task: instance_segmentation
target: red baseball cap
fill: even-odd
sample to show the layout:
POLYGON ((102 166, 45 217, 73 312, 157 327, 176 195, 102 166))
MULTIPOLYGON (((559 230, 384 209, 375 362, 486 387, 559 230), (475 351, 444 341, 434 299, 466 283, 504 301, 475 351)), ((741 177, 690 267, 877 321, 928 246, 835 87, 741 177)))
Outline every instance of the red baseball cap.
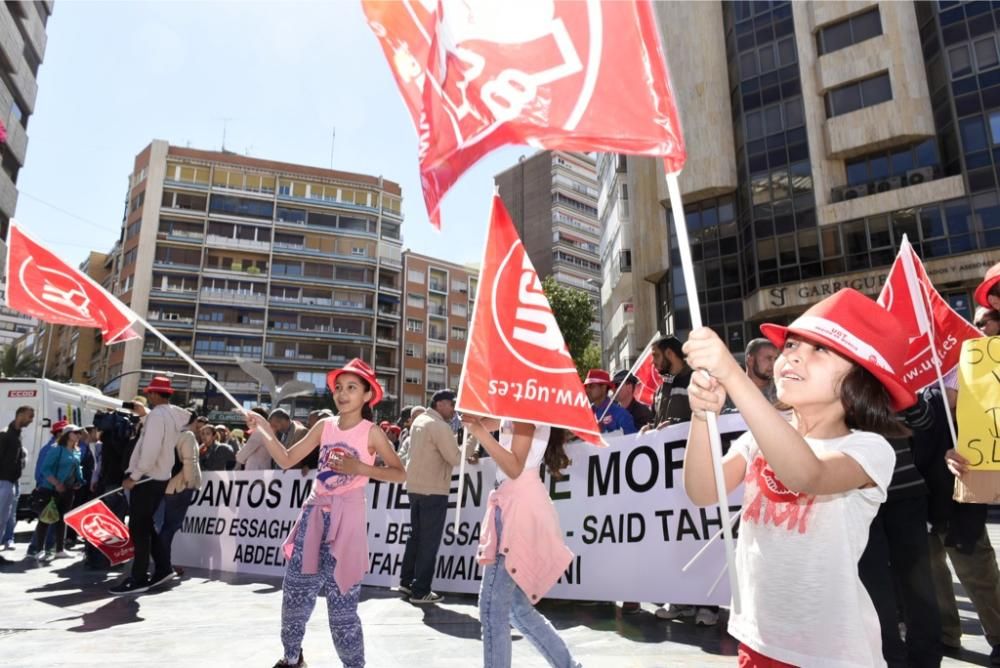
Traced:
POLYGON ((852 288, 845 288, 815 304, 788 326, 764 324, 760 328, 763 335, 781 350, 789 334, 799 335, 809 340, 820 342, 869 371, 881 382, 888 392, 892 409, 898 412, 916 403, 916 396, 901 381, 909 345, 909 340, 904 327, 896 317, 873 300, 852 288))
POLYGON ((336 379, 341 373, 350 373, 358 376, 364 379, 371 386, 372 394, 372 398, 369 404, 372 407, 378 404, 382 399, 384 394, 383 389, 376 379, 373 369, 362 360, 355 357, 347 363, 343 368, 330 371, 327 375, 327 385, 332 393, 334 390, 336 379))
POLYGON ((50 430, 51 434, 57 437, 69 423, 66 419, 62 419, 52 423, 50 430))
POLYGON ((975 291, 974 296, 975 301, 981 306, 988 308, 992 308, 987 298, 988 294, 993 287, 1000 283, 1000 262, 992 266, 987 272, 984 281, 979 285, 975 291))
POLYGON ((588 372, 584 385, 603 384, 613 390, 615 385, 607 371, 600 369, 591 369, 588 372))

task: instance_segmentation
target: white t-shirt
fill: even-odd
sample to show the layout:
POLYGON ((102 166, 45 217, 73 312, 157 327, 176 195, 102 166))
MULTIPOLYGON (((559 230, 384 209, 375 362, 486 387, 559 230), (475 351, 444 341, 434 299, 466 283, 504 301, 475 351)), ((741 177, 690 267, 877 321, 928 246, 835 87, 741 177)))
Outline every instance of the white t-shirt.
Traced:
POLYGON ((766 463, 750 431, 742 435, 730 446, 748 461, 736 559, 742 606, 740 613, 731 615, 728 632, 751 648, 772 659, 810 668, 835 668, 885 666, 881 650, 880 625, 872 602, 858 575, 858 563, 868 541, 870 524, 886 495, 895 465, 895 451, 883 437, 869 432, 856 431, 836 439, 805 439, 815 453, 841 451, 857 461, 877 486, 833 495, 807 496, 789 491, 766 463))
MULTIPOLYGON (((539 467, 542 463, 549 439, 551 429, 549 425, 540 425, 535 427, 530 448, 524 467, 526 469, 539 467)), ((501 420, 499 444, 508 451, 512 451, 513 422, 509 420, 501 420)), ((496 480, 498 484, 508 479, 501 467, 497 466, 496 480)))

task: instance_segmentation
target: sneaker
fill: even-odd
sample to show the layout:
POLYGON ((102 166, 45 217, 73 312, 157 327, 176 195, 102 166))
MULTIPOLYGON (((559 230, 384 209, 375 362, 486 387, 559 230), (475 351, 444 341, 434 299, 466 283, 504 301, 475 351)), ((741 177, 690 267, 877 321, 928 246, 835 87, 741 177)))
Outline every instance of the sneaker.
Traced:
POLYGON ((64 558, 69 558, 75 556, 70 553, 66 549, 60 550, 54 553, 53 557, 59 559, 64 558))
POLYGON ((11 541, 7 543, 3 546, 3 550, 11 551, 15 549, 15 542, 11 541))
POLYGON ((696 613, 694 606, 670 604, 668 608, 660 607, 654 613, 657 618, 667 620, 674 620, 689 617, 694 617, 696 613))
POLYGON ((176 577, 176 573, 172 570, 164 573, 155 573, 150 580, 149 589, 151 589, 168 582, 176 577))
POLYGON ((173 569, 178 578, 182 578, 184 576, 185 572, 184 568, 179 566, 174 566, 173 569))
POLYGON ((705 607, 699 607, 695 616, 695 624, 699 626, 714 626, 718 623, 719 613, 715 610, 705 607))
POLYGON ((52 561, 55 556, 53 551, 49 550, 45 550, 38 558, 39 561, 47 563, 52 561))
POLYGON ((412 594, 411 588, 403 585, 400 585, 396 590, 401 593, 406 597, 410 597, 412 594))
POLYGON ((641 604, 637 602, 623 602, 621 607, 623 615, 632 615, 640 613, 642 611, 641 604))
POLYGON ((409 603, 420 604, 426 604, 437 603, 443 600, 444 597, 434 592, 430 592, 422 597, 409 596, 409 603))
POLYGON ((307 665, 304 659, 304 655, 300 649, 298 661, 294 663, 290 663, 285 659, 283 658, 276 663, 273 668, 307 668, 307 665))
POLYGON ((37 550, 33 551, 30 548, 26 553, 26 559, 39 559, 41 552, 37 550))
POLYGON ((117 585, 109 589, 109 593, 118 596, 142 593, 148 590, 150 586, 148 582, 142 583, 137 583, 132 577, 128 577, 117 585))

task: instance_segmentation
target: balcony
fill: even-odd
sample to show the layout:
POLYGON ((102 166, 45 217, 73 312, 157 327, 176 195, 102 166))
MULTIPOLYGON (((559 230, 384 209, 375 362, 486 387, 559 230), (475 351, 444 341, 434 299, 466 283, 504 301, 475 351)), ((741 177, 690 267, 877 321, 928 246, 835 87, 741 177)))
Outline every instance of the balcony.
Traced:
POLYGON ((399 267, 402 265, 401 250, 398 246, 391 246, 387 244, 379 244, 378 253, 378 257, 381 263, 399 267))
POLYGON ((379 283, 378 286, 379 291, 385 292, 398 295, 401 294, 401 289, 397 284, 383 283, 379 283))
POLYGON ((442 282, 430 280, 428 286, 430 291, 439 293, 447 295, 448 293, 447 282, 442 282))
POLYGON ((155 269, 174 271, 181 271, 194 273, 198 273, 201 269, 199 265, 195 264, 177 263, 177 262, 158 260, 154 260, 153 267, 155 269))
POLYGON ((428 304, 426 308, 428 313, 433 316, 437 316, 445 318, 447 317, 447 310, 445 306, 432 304, 428 304))
POLYGON ((216 303, 248 305, 256 307, 263 307, 267 304, 265 295, 257 293, 250 293, 226 290, 207 288, 203 288, 200 293, 201 300, 216 303))
POLYGON ((180 243, 201 245, 204 238, 202 233, 184 231, 182 230, 174 230, 176 231, 158 232, 158 238, 175 242, 180 243))
POLYGON ((187 290, 178 288, 164 287, 153 287, 150 292, 150 296, 171 299, 192 299, 197 296, 198 291, 194 289, 187 290))
POLYGON ((235 277, 244 280, 249 280, 266 281, 267 277, 266 273, 262 273, 260 269, 253 265, 244 267, 239 263, 234 263, 228 268, 209 266, 203 269, 203 274, 230 278, 235 277))
POLYGON ((442 354, 429 354, 427 357, 427 363, 430 365, 443 366, 447 366, 447 359, 446 355, 442 354))
POLYGON ((444 342, 448 341, 447 340, 447 334, 445 331, 434 328, 429 328, 427 336, 429 340, 444 342))
POLYGON ((371 335, 360 332, 354 332, 343 328, 323 327, 315 327, 307 329, 301 328, 283 328, 272 327, 267 330, 269 335, 283 337, 313 339, 333 340, 360 343, 370 343, 372 339, 371 335))
POLYGON ((147 315, 147 319, 151 322, 157 323, 160 327, 167 328, 192 329, 194 324, 194 317, 179 317, 175 314, 163 314, 154 312, 147 315))
POLYGON ((222 321, 200 320, 198 326, 199 332, 216 330, 223 333, 230 331, 236 331, 248 333, 261 334, 264 328, 264 320, 243 323, 232 321, 222 321))
POLYGON ((208 234, 206 238, 206 244, 211 247, 217 247, 263 253, 268 253, 271 245, 270 242, 253 240, 238 239, 211 234, 208 234))
POLYGON ((401 318, 401 311, 397 308, 387 308, 379 307, 377 312, 378 312, 379 317, 385 317, 397 320, 401 318))

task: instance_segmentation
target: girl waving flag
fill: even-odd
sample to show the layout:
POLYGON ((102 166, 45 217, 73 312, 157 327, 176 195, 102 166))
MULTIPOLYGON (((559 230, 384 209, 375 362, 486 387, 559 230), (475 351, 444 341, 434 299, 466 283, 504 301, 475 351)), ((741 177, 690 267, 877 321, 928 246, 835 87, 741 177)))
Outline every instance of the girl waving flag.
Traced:
POLYGON ((705 411, 720 412, 728 392, 750 429, 734 443, 722 463, 728 492, 745 483, 741 530, 736 553, 737 574, 743 606, 730 620, 728 631, 740 641, 740 667, 804 665, 817 668, 884 666, 878 619, 873 605, 858 576, 858 562, 868 540, 870 524, 885 496, 895 463, 895 452, 884 437, 906 435, 905 427, 893 415, 917 400, 898 378, 909 346, 903 328, 890 313, 854 289, 845 289, 815 305, 788 326, 762 325, 762 333, 782 351, 774 366, 778 399, 793 410, 788 423, 748 378, 716 334, 706 327, 693 331, 684 347, 690 367, 708 372, 694 374, 689 392, 694 415, 684 462, 684 487, 693 502, 706 506, 716 501, 705 411))

